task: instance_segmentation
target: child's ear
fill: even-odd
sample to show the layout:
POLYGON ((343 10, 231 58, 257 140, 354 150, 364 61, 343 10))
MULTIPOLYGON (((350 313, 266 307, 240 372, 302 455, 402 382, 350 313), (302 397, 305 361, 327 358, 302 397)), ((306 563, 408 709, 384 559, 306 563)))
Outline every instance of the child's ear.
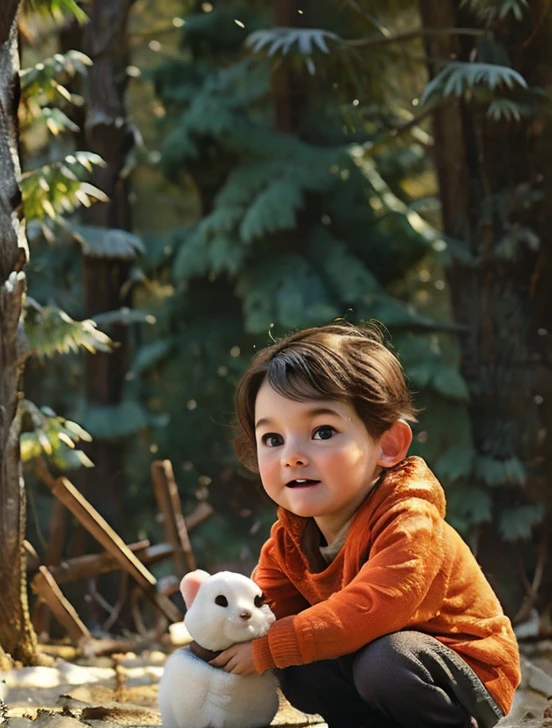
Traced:
POLYGON ((210 575, 209 573, 200 569, 188 573, 181 579, 180 588, 186 606, 188 610, 190 608, 194 600, 201 585, 210 575))
POLYGON ((377 463, 385 468, 390 468, 403 460, 406 456, 412 440, 412 431, 410 427, 406 422, 399 420, 394 423, 381 437, 379 441, 380 451, 380 457, 377 463))

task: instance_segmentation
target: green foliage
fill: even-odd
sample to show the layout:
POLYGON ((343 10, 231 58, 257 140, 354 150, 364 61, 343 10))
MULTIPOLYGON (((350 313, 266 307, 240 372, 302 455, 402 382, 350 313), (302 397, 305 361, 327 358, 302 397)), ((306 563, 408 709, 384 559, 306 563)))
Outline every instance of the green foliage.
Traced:
POLYGON ((57 353, 63 353, 75 352, 82 348, 92 353, 99 351, 110 352, 112 344, 108 336, 99 330, 93 320, 75 321, 63 310, 50 307, 40 306, 33 298, 27 297, 25 307, 24 317, 26 334, 32 354, 42 357, 50 357, 57 353))
POLYGON ((445 64, 436 76, 429 82, 420 100, 420 104, 425 104, 438 98, 445 98, 453 96, 461 97, 468 92, 474 91, 478 86, 495 91, 505 87, 512 90, 515 86, 527 89, 527 84, 524 78, 513 68, 485 63, 456 61, 445 64))
POLYGON ((503 121, 510 122, 515 121, 520 122, 522 117, 530 115, 532 113, 529 108, 510 99, 502 98, 504 99, 495 99, 490 103, 487 111, 488 117, 496 121, 503 121))
POLYGON ((491 496, 486 490, 472 486, 466 481, 457 481, 447 492, 448 511, 451 524, 461 532, 467 533, 475 527, 491 523, 493 516, 493 505, 491 496))
MULTIPOLYGON (((401 43, 372 43, 369 55, 347 38, 390 39, 400 27, 417 27, 418 18, 411 4, 400 2, 359 11, 323 1, 304 20, 306 28, 270 28, 273 3, 244 1, 213 3, 212 12, 189 11, 182 27, 182 46, 152 74, 158 101, 162 171, 184 195, 195 189, 198 217, 140 239, 124 231, 87 228, 62 216, 95 199, 81 166, 68 172, 51 165, 45 169, 46 190, 30 178, 26 198, 30 215, 44 224, 48 247, 35 235, 30 289, 57 326, 79 325, 81 252, 141 263, 149 278, 134 289, 147 313, 122 309, 95 316, 97 325, 130 324, 136 348, 121 407, 72 409, 92 435, 120 439, 131 436, 129 477, 136 491, 148 492, 151 456, 171 458, 187 509, 206 496, 225 517, 206 523, 195 544, 204 559, 237 558, 257 522, 267 531, 271 513, 237 464, 231 448, 234 385, 256 350, 287 331, 345 316, 355 321, 377 318, 387 326, 421 410, 412 452, 424 456, 447 488, 449 520, 468 537, 482 528, 498 528, 505 539, 526 539, 544 514, 532 501, 529 441, 538 430, 534 406, 512 417, 501 395, 517 387, 537 391, 512 363, 523 355, 507 347, 512 333, 522 326, 519 298, 504 295, 500 302, 489 300, 483 316, 472 290, 466 290, 465 318, 460 326, 451 321, 445 279, 467 270, 482 281, 522 263, 542 245, 530 219, 538 201, 527 180, 508 173, 508 191, 493 182, 490 191, 471 179, 474 221, 458 221, 463 240, 441 234, 429 153, 434 143, 426 120, 412 117, 412 97, 431 104, 462 98, 474 136, 481 135, 478 164, 483 164, 492 138, 510 124, 517 128, 543 110, 543 98, 511 61, 512 47, 501 45, 490 31, 462 41, 462 57, 446 64, 422 94, 420 67, 401 43), (497 337, 497 359, 462 359, 458 341, 486 337, 479 321, 508 321, 497 337), (275 96, 272 75, 276 70, 292 93, 275 96), (66 322, 53 307, 65 308, 74 320, 66 322)), ((53 101, 79 103, 64 79, 86 70, 86 60, 68 55, 33 69, 24 79, 25 93, 36 93, 38 115, 59 138, 73 129, 70 116, 53 101)), ((528 7, 525 0, 464 0, 480 24, 517 23, 528 7)), ((56 351, 57 331, 47 335, 49 352, 56 351)), ((29 451, 37 452, 38 436, 28 442, 29 451)))
MULTIPOLYGON (((338 35, 321 30, 266 29, 262 12, 245 27, 264 27, 248 37, 252 56, 245 55, 241 37, 232 50, 226 36, 218 53, 212 42, 220 20, 217 9, 240 19, 242 4, 225 3, 208 14, 190 14, 183 29, 184 60, 170 62, 154 73, 155 88, 167 112, 162 122, 162 169, 177 184, 192 177, 202 215, 191 226, 160 235, 158 243, 147 242, 145 267, 174 287, 169 295, 147 301, 157 320, 157 338, 145 337, 132 369, 151 409, 170 412, 170 426, 151 431, 150 441, 158 456, 171 458, 182 490, 192 501, 206 476, 213 482, 206 488, 213 503, 222 492, 229 518, 243 509, 233 491, 243 482, 230 446, 233 386, 257 349, 290 330, 325 323, 345 315, 353 320, 376 318, 387 324, 407 369, 427 364, 430 370, 421 388, 442 403, 441 415, 446 419, 458 418, 458 427, 450 432, 442 429, 433 462, 441 457, 442 471, 456 479, 467 476, 474 455, 466 409, 468 393, 454 357, 446 357, 438 346, 448 325, 443 317, 420 311, 403 283, 429 255, 454 248, 417 210, 416 200, 405 194, 401 184, 426 169, 427 154, 407 154, 410 147, 385 135, 387 121, 383 112, 357 113, 350 100, 363 95, 354 74, 347 78, 342 63, 339 88, 327 83, 326 74, 334 72, 341 52, 336 50, 338 35), (289 70, 297 89, 297 132, 289 134, 275 128, 270 72, 276 67, 289 70), (423 341, 419 355, 406 355, 406 340, 423 341), (305 57, 317 60, 316 76, 305 73, 305 57), (377 147, 357 140, 378 138, 377 147)), ((347 38, 357 29, 345 24, 334 8, 324 4, 328 25, 347 38)))
POLYGON ((500 239, 495 247, 494 252, 498 259, 508 260, 512 261, 520 258, 527 249, 531 251, 538 251, 541 245, 541 241, 538 235, 531 228, 515 223, 507 226, 504 236, 500 239))
POLYGON ((92 438, 80 425, 57 415, 48 407, 39 408, 33 403, 28 400, 21 400, 20 407, 23 425, 20 439, 22 463, 28 463, 38 458, 45 458, 48 463, 61 471, 72 470, 82 467, 93 467, 92 463, 84 452, 75 447, 80 441, 89 442, 92 438))
MULTIPOLYGON (((463 221, 466 242, 453 245, 465 258, 452 255, 446 263, 450 267, 457 310, 459 296, 466 308, 460 315, 467 328, 462 344, 468 380, 456 389, 446 373, 441 375, 441 392, 454 391, 470 406, 471 449, 459 445, 456 458, 445 449, 434 463, 438 474, 447 476, 451 521, 463 530, 491 522, 499 537, 508 541, 529 540, 533 529, 544 517, 543 505, 535 502, 535 483, 538 479, 537 452, 541 451, 539 417, 528 393, 537 390, 539 379, 533 364, 541 355, 534 351, 526 307, 527 283, 521 270, 530 271, 542 249, 541 235, 535 229, 535 207, 541 200, 539 188, 526 179, 526 159, 533 151, 525 146, 527 135, 524 125, 545 113, 541 88, 530 85, 535 76, 530 62, 521 67, 514 37, 527 47, 526 17, 529 4, 524 0, 464 0, 461 5, 473 11, 478 21, 489 28, 472 49, 464 48, 462 58, 445 64, 427 86, 421 97, 421 103, 443 103, 452 98, 464 99, 463 123, 472 135, 463 141, 472 144, 481 161, 478 169, 470 168, 471 205, 468 220, 463 221), (517 151, 506 163, 501 144, 517 151), (454 464, 467 455, 465 472, 454 464), (453 277, 459 275, 466 290, 461 292, 453 277), (488 109, 485 120, 480 113, 481 107, 488 109), (473 496, 473 508, 464 503, 473 496), (490 31, 496 25, 500 33, 490 31)), ((425 361, 413 371, 413 379, 423 383, 432 382, 431 368, 425 361)), ((436 421, 427 427, 427 444, 438 450, 440 440, 432 435, 436 421)))
POLYGON ((23 69, 20 74, 22 92, 30 105, 36 108, 45 100, 52 101, 53 99, 77 102, 81 98, 71 94, 61 80, 66 78, 71 79, 77 74, 85 75, 92 62, 89 57, 80 51, 72 50, 64 54, 58 53, 37 63, 33 66, 23 69))
POLYGON ((500 515, 499 522, 499 528, 500 534, 505 541, 509 541, 528 540, 531 536, 533 528, 542 521, 544 514, 544 505, 540 503, 520 505, 515 508, 505 508, 500 515))
POLYGON ((166 417, 155 418, 148 412, 146 408, 137 401, 129 399, 113 406, 97 406, 86 404, 78 411, 78 418, 83 424, 93 437, 101 437, 105 439, 119 439, 128 437, 154 425, 163 426, 167 424, 166 417))
POLYGON ((71 225, 71 231, 74 237, 80 244, 85 255, 92 257, 109 258, 127 260, 135 260, 140 254, 144 253, 144 247, 141 240, 137 235, 121 229, 108 229, 94 226, 78 225, 71 225))
POLYGON ((278 54, 286 55, 293 50, 293 45, 297 46, 296 51, 302 55, 310 55, 317 51, 327 54, 331 51, 327 41, 340 41, 339 36, 332 32, 319 29, 303 29, 278 27, 265 30, 258 30, 248 36, 246 44, 254 54, 264 50, 269 57, 278 54))
POLYGON ((491 487, 518 486, 524 486, 527 479, 527 474, 524 466, 520 459, 516 457, 512 457, 505 460, 500 460, 487 456, 478 456, 475 463, 475 473, 476 477, 491 487))
POLYGON ((94 166, 100 166, 104 163, 97 154, 82 151, 67 155, 63 161, 49 164, 23 174, 21 182, 21 187, 26 218, 30 221, 37 220, 43 221, 48 219, 59 224, 63 224, 63 216, 71 213, 81 205, 88 207, 97 200, 106 201, 106 195, 100 190, 82 179, 84 175, 91 172, 94 166))
POLYGON ((529 8, 529 4, 528 0, 462 0, 461 7, 468 7, 476 16, 478 20, 489 25, 498 20, 503 20, 511 13, 517 22, 523 20, 524 14, 529 8))
POLYGON ((103 328, 108 328, 113 325, 123 325, 128 326, 137 323, 147 323, 151 325, 156 323, 155 317, 150 313, 143 310, 131 309, 127 307, 98 314, 93 319, 95 323, 103 328))
POLYGON ((87 14, 84 12, 76 0, 24 0, 24 10, 27 12, 32 11, 43 14, 50 14, 56 21, 61 22, 68 17, 73 17, 80 23, 86 22, 88 18, 87 14))

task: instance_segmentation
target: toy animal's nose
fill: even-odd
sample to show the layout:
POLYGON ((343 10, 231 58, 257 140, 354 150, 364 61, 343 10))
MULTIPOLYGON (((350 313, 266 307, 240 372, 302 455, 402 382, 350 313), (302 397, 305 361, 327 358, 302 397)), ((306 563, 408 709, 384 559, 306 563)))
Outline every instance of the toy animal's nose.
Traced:
POLYGON ((244 621, 246 621, 250 619, 252 615, 251 611, 247 610, 243 610, 240 614, 240 618, 244 621))

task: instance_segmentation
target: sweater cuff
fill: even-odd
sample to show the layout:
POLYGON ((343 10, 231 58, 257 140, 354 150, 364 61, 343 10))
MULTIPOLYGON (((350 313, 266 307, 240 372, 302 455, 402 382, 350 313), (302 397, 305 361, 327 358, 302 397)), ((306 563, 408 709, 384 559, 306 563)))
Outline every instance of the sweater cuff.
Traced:
POLYGON ((275 668, 275 664, 270 651, 268 637, 263 637, 252 640, 252 652, 256 671, 261 674, 267 670, 275 668))
POLYGON ((294 616, 289 616, 276 621, 271 627, 267 637, 260 638, 253 641, 252 646, 254 662, 258 672, 263 672, 268 669, 283 668, 293 665, 303 664, 304 660, 301 654, 294 627, 294 616))

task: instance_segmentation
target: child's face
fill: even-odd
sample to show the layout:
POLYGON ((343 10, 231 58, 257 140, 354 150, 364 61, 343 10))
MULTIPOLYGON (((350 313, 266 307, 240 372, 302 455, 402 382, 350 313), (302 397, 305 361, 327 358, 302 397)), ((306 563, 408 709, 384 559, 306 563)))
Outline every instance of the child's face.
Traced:
POLYGON ((373 481, 381 471, 381 454, 380 441, 372 438, 351 405, 332 400, 297 402, 281 396, 265 381, 259 389, 255 405, 256 438, 259 469, 264 489, 273 501, 297 515, 314 518, 329 544, 340 529, 351 517, 370 491, 373 481))

